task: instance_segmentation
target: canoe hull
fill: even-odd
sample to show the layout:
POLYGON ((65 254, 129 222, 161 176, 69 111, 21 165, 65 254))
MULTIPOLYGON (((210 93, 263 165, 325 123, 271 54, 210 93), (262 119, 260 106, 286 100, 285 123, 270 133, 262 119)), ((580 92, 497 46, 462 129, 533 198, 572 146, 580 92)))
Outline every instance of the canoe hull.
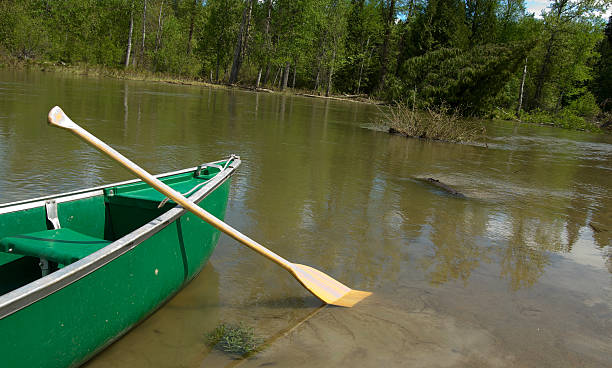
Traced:
MULTIPOLYGON (((3 367, 57 367, 78 366, 123 334, 158 308, 199 273, 210 257, 221 233, 189 212, 183 211, 165 224, 146 224, 150 226, 157 226, 156 231, 148 232, 145 239, 137 244, 131 244, 130 249, 116 258, 75 281, 0 320, 0 329, 3 342, 0 346, 3 367)), ((217 217, 223 219, 229 194, 230 180, 229 176, 201 200, 199 205, 217 217)))

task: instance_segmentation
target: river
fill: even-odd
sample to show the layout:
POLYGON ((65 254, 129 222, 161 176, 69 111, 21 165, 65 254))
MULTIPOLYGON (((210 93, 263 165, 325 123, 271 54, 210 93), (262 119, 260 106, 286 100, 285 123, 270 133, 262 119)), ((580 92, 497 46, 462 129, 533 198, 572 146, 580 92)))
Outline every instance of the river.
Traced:
POLYGON ((313 366, 526 367, 612 367, 612 137, 508 122, 487 122, 488 146, 450 144, 405 138, 370 129, 381 113, 372 105, 285 95, 26 71, 0 71, 0 203, 74 190, 132 178, 130 174, 67 132, 46 126, 46 114, 53 105, 60 105, 72 119, 151 172, 161 173, 219 159, 234 152, 244 160, 232 183, 226 221, 289 260, 318 268, 353 288, 375 292, 353 308, 324 307, 283 270, 223 235, 210 261, 198 277, 157 312, 87 363, 87 367, 313 366), (264 350, 242 361, 206 347, 206 334, 221 322, 244 323, 266 342, 264 350), (467 198, 456 198, 418 179, 433 177, 463 193, 467 198))

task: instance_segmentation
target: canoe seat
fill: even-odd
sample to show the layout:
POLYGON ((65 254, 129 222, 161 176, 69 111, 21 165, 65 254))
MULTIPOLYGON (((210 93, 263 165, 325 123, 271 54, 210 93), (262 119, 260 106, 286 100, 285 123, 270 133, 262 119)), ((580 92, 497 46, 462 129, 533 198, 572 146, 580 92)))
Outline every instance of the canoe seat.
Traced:
POLYGON ((36 257, 64 265, 70 264, 98 250, 112 242, 82 234, 67 228, 61 228, 59 229, 36 232, 11 236, 0 239, 0 251, 9 253, 36 257))

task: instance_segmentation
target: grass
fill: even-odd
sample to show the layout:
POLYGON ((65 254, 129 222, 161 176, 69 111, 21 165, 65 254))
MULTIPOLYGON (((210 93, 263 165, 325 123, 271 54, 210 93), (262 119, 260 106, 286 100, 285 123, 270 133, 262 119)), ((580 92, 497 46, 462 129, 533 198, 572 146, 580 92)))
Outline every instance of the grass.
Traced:
POLYGON ((388 128, 389 133, 399 134, 410 137, 458 143, 469 142, 474 142, 486 135, 486 130, 482 123, 472 120, 462 118, 456 110, 452 110, 444 106, 437 108, 428 108, 423 111, 421 111, 402 103, 400 103, 383 114, 380 124, 388 128))
POLYGON ((235 354, 244 356, 252 353, 258 351, 262 340, 255 336, 253 328, 240 324, 230 324, 222 323, 207 335, 207 345, 215 348, 229 354, 235 354))

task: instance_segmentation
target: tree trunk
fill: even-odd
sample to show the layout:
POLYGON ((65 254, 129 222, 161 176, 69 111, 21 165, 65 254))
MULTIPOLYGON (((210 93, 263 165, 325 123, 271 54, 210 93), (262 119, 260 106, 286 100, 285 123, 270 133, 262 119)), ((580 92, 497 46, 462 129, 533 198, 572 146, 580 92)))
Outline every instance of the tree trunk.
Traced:
POLYGON ((245 31, 246 17, 248 4, 243 11, 242 19, 241 24, 237 38, 234 54, 231 72, 229 80, 229 83, 232 84, 237 80, 238 72, 239 72, 242 55, 241 56, 243 38, 243 34, 245 31))
POLYGON ((145 44, 146 32, 146 12, 147 0, 144 0, 143 5, 143 10, 142 39, 140 57, 139 64, 142 65, 144 64, 145 44))
MULTIPOLYGON (((267 15, 265 23, 265 31, 264 35, 265 45, 265 55, 266 69, 263 81, 263 85, 266 85, 269 77, 270 67, 270 53, 271 47, 270 31, 271 9, 271 0, 267 0, 266 3, 267 11, 267 15)), ((261 67, 260 70, 261 73, 261 67)))
POLYGON ((525 62, 521 83, 520 90, 518 106, 517 111, 517 116, 519 116, 522 106, 524 89, 524 85, 527 72, 527 67, 528 57, 526 57, 525 62))
POLYGON ((279 80, 277 88, 280 90, 282 89, 282 84, 284 77, 284 69, 281 65, 281 67, 279 67, 279 80))
POLYGON ((249 28, 250 24, 250 20, 252 9, 252 0, 246 0, 246 5, 243 11, 242 19, 240 29, 238 35, 236 44, 234 52, 234 55, 229 82, 231 85, 237 81, 239 71, 242 63, 248 37, 249 28))
POLYGON ((133 1, 130 13, 130 26, 129 31, 127 48, 126 52, 125 65, 126 70, 129 65, 131 52, 132 44, 132 38, 134 22, 133 13, 133 1))
POLYGON ((337 43, 335 40, 334 45, 332 60, 330 67, 330 72, 329 70, 328 77, 327 86, 325 96, 328 97, 331 90, 333 73, 334 71, 335 58, 336 56, 337 43))
POLYGON ((272 84, 272 86, 276 86, 276 82, 279 74, 281 70, 281 68, 279 68, 275 74, 275 76, 274 80, 272 84))
POLYGON ((260 88, 259 87, 262 73, 262 68, 260 68, 258 72, 257 80, 256 85, 256 89, 260 88))
POLYGON ((317 71, 314 90, 317 91, 319 87, 320 83, 320 79, 322 66, 322 61, 323 55, 325 51, 324 44, 325 46, 327 34, 325 34, 319 45, 319 52, 317 56, 317 71))
POLYGON ((195 15, 198 4, 198 0, 194 0, 191 16, 190 23, 189 33, 188 38, 187 51, 187 55, 191 55, 191 47, 194 28, 195 15))
POLYGON ((561 91, 559 96, 557 100, 557 102, 555 106, 555 113, 559 113, 558 112, 562 104, 564 93, 564 91, 561 91))
POLYGON ((216 83, 219 83, 219 79, 220 61, 220 56, 219 49, 217 49, 216 66, 216 73, 215 75, 216 83))
POLYGON ((264 78, 262 84, 263 85, 265 86, 267 84, 269 77, 271 66, 269 60, 266 66, 266 72, 265 70, 264 78))
MULTIPOLYGON (((378 83, 378 91, 382 91, 385 85, 385 80, 387 72, 387 66, 389 57, 389 48, 391 32, 391 28, 393 23, 395 19, 395 0, 391 0, 388 9, 387 18, 385 24, 385 29, 383 45, 381 60, 381 70, 378 83)), ((382 6, 383 10, 386 7, 382 6)))
POLYGON ((255 0, 250 0, 248 7, 248 12, 247 19, 245 36, 242 45, 243 48, 242 53, 243 57, 246 56, 246 51, 247 51, 250 33, 251 25, 252 14, 253 4, 255 0))
POLYGON ((158 19, 158 27, 156 35, 155 50, 156 53, 161 45, 161 38, 163 30, 163 25, 162 20, 163 10, 164 0, 162 0, 160 5, 160 9, 158 19))
POLYGON ((540 71, 537 76, 536 81, 534 100, 537 106, 540 107, 542 98, 543 89, 550 70, 550 64, 552 56, 553 50, 553 46, 555 41, 554 32, 550 38, 547 45, 547 49, 540 71))
POLYGON ((266 46, 268 46, 271 41, 269 35, 270 35, 269 28, 270 30, 271 10, 271 0, 267 0, 266 4, 267 8, 267 15, 265 23, 265 36, 266 46))
POLYGON ((295 85, 297 70, 297 63, 294 63, 294 70, 292 84, 292 89, 295 89, 295 85))
POLYGON ((283 90, 286 88, 287 88, 289 73, 290 73, 290 64, 287 60, 285 67, 285 69, 283 75, 283 79, 282 83, 281 90, 283 90))
POLYGON ((554 21, 551 22, 552 27, 551 34, 546 46, 546 53, 538 75, 536 76, 534 100, 538 108, 541 107, 542 103, 544 84, 550 79, 551 65, 552 58, 555 53, 557 33, 559 32, 557 22, 562 21, 561 16, 566 6, 571 3, 567 0, 561 0, 559 1, 554 1, 551 5, 551 13, 554 9, 554 21))
POLYGON ((368 52, 368 48, 370 39, 370 36, 368 36, 368 37, 365 48, 363 52, 360 69, 356 94, 359 94, 362 75, 365 59, 366 53, 368 52))

